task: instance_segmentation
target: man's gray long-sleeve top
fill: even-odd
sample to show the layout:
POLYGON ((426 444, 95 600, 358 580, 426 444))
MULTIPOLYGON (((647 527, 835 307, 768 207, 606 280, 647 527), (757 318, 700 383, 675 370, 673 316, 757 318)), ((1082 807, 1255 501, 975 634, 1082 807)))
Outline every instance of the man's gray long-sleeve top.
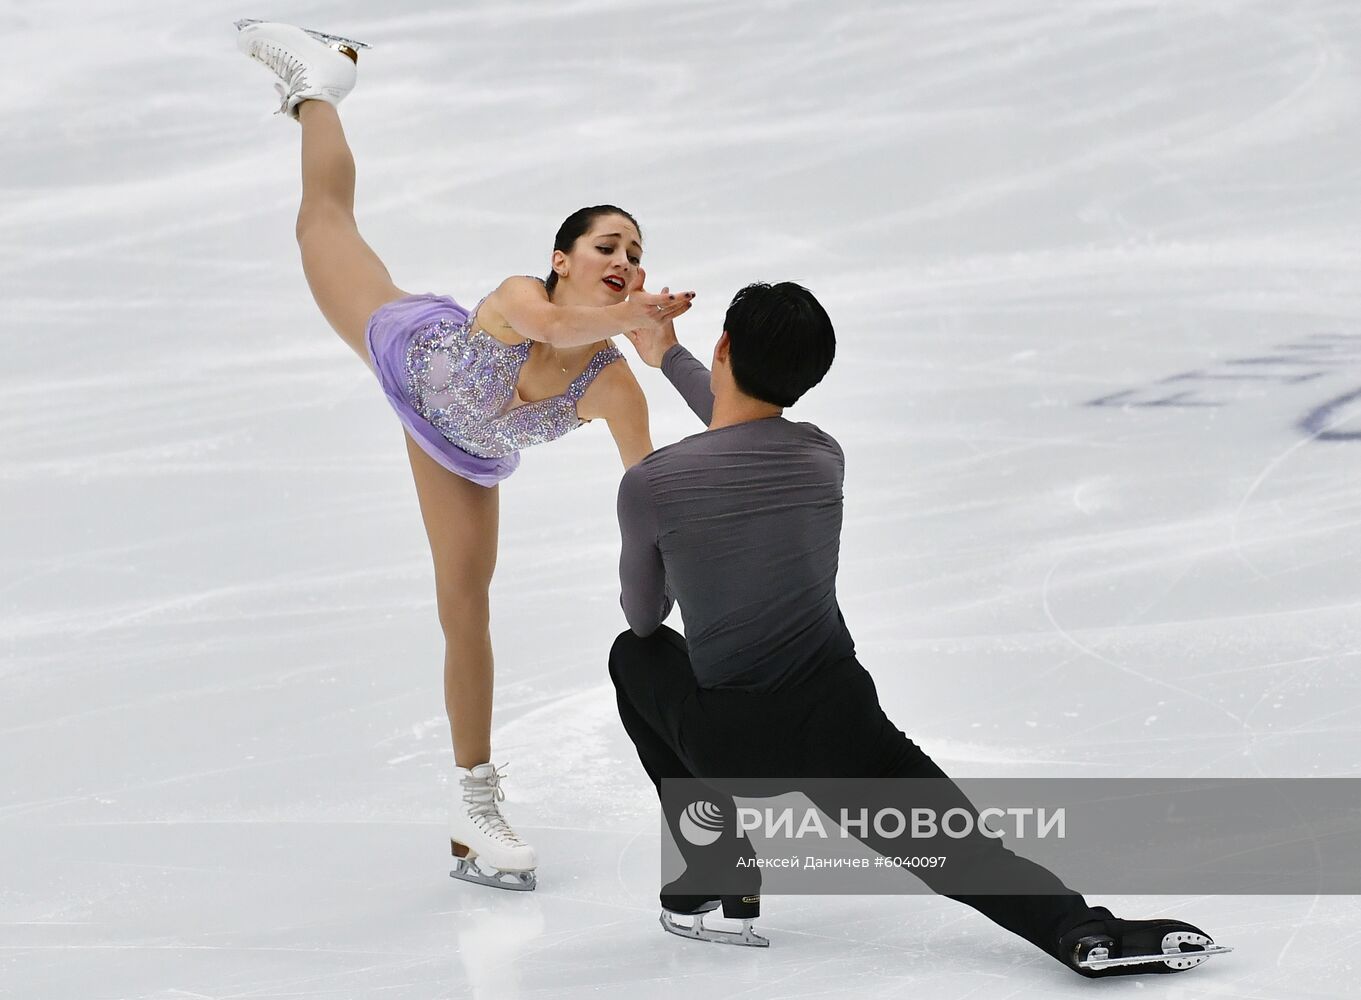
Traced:
MULTIPOLYGON (((814 425, 773 417, 705 431, 659 449, 626 472, 619 488, 618 513, 621 530, 621 603, 631 629, 643 637, 655 632, 678 599, 683 610, 691 664, 701 687, 774 688, 822 664, 855 654, 838 607, 835 589, 842 518, 843 452, 835 440, 814 425)), ((708 370, 679 344, 663 357, 662 371, 702 422, 711 421, 713 403, 708 370)))

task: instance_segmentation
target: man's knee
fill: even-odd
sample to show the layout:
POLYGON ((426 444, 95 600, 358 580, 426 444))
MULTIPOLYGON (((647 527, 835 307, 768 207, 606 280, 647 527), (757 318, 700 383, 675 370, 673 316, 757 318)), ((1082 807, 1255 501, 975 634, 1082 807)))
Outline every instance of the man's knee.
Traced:
POLYGON ((663 625, 648 636, 640 636, 631 630, 626 630, 617 636, 611 648, 609 659, 610 674, 617 687, 621 681, 621 671, 641 670, 655 672, 670 664, 683 660, 688 668, 688 658, 684 637, 674 630, 663 625))
POLYGON ((609 672, 616 685, 619 683, 619 671, 626 662, 636 658, 640 646, 645 641, 630 629, 624 631, 617 636, 612 645, 609 656, 609 672))
POLYGON ((611 649, 611 663, 620 655, 628 655, 649 650, 669 647, 683 651, 687 649, 683 635, 663 624, 647 636, 640 636, 629 628, 617 636, 611 649))

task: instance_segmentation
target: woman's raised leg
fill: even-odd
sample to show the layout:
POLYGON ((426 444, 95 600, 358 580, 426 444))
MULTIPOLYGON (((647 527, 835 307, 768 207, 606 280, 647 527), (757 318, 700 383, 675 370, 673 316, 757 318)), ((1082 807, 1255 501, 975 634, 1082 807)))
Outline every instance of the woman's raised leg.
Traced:
POLYGON ((354 215, 355 165, 336 108, 321 100, 307 100, 297 107, 302 128, 302 197, 296 231, 307 282, 325 318, 357 354, 369 364, 364 337, 368 319, 379 306, 408 294, 395 286, 386 267, 359 234, 354 215))
POLYGON ((408 436, 406 440, 422 514, 434 561, 438 613, 445 640, 444 693, 457 766, 467 768, 490 761, 490 735, 492 708, 493 660, 489 626, 489 589, 497 557, 499 509, 499 488, 478 486, 445 469, 424 453, 408 436))

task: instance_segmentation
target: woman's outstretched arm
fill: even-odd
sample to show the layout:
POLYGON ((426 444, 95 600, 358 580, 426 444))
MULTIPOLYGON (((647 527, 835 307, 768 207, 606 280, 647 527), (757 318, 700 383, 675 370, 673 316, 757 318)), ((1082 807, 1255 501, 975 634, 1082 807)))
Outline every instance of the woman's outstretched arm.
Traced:
POLYGON ((550 301, 542 283, 533 278, 517 276, 505 280, 487 299, 482 308, 481 325, 485 328, 498 325, 520 336, 561 348, 587 345, 633 328, 655 328, 669 322, 690 309, 694 293, 650 293, 637 288, 625 301, 608 306, 560 306, 550 301))

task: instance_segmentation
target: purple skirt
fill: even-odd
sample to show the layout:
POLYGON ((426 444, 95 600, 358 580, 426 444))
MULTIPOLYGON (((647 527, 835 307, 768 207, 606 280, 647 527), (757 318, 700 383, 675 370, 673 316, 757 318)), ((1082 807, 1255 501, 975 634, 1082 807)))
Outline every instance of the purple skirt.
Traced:
POLYGON ((373 313, 366 328, 366 344, 384 393, 403 425, 420 448, 444 468, 478 485, 491 488, 515 471, 520 462, 519 451, 497 458, 482 458, 467 453, 448 440, 414 408, 408 394, 407 352, 416 331, 444 318, 461 325, 469 313, 450 297, 430 294, 418 294, 386 303, 373 313))

